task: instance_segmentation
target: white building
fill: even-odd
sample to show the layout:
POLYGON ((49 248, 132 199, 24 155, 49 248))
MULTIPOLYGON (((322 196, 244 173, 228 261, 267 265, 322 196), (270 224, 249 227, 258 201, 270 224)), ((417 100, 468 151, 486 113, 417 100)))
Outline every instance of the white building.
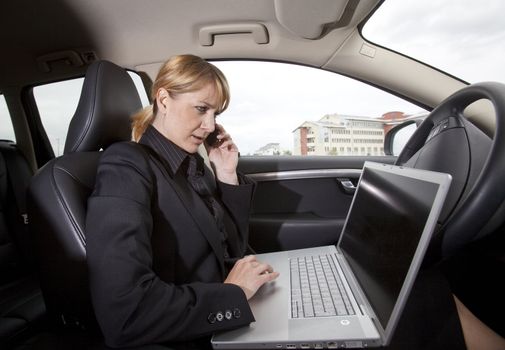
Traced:
POLYGON ((385 121, 381 119, 376 119, 365 117, 332 114, 326 115, 318 121, 306 121, 293 131, 294 141, 293 155, 383 155, 384 151, 383 147, 384 143, 384 131, 385 121))

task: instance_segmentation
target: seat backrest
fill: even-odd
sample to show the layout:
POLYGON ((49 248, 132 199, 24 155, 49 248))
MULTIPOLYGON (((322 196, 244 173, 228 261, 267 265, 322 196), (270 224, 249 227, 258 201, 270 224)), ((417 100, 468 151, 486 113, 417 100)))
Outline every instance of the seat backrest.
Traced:
POLYGON ((27 187, 33 172, 27 160, 13 141, 0 140, 0 347, 7 346, 27 332, 32 331, 43 318, 45 311, 45 305, 41 293, 33 261, 32 243, 27 228, 26 203, 25 199, 27 187))
POLYGON ((26 190, 32 173, 26 160, 16 148, 14 143, 9 141, 0 141, 0 286, 18 278, 20 274, 23 274, 29 264, 30 255, 27 248, 29 244, 23 216, 26 212, 24 211, 26 190), (18 202, 22 199, 22 203, 18 202))
POLYGON ((48 311, 51 315, 67 324, 83 326, 95 324, 89 293, 86 260, 85 224, 87 200, 94 188, 95 178, 100 152, 114 142, 131 140, 130 116, 140 109, 142 105, 136 87, 128 74, 123 68, 106 61, 99 61, 92 64, 87 70, 78 106, 69 126, 65 147, 64 155, 49 162, 36 173, 31 182, 28 193, 28 211, 30 219, 30 231, 34 236, 37 248, 40 271, 41 284, 48 311))

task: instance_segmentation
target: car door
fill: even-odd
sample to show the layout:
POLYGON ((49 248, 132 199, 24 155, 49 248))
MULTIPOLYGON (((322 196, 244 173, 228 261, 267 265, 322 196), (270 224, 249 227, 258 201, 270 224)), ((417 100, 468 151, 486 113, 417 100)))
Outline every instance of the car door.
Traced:
POLYGON ((426 112, 415 106, 370 86, 330 72, 324 72, 318 69, 278 63, 240 61, 242 62, 215 62, 228 78, 231 87, 232 99, 229 109, 216 119, 233 137, 241 152, 238 167, 239 171, 253 178, 257 183, 252 205, 250 221, 250 246, 259 253, 334 244, 338 241, 365 161, 372 161, 393 164, 396 158, 392 153, 390 145, 384 149, 386 135, 396 125, 426 112), (301 86, 320 86, 309 91, 296 87, 297 82, 301 86), (363 107, 363 101, 378 105, 363 107))
POLYGON ((256 181, 256 189, 252 207, 250 222, 250 245, 257 253, 264 252, 295 249, 315 246, 335 244, 340 236, 363 164, 367 160, 389 163, 394 163, 394 157, 358 157, 278 157, 241 157, 239 170, 256 181))

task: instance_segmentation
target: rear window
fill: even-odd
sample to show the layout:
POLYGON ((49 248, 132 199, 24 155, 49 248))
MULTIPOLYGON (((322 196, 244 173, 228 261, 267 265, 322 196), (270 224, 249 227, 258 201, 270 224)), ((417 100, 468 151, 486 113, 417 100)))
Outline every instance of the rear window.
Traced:
POLYGON ((83 82, 83 78, 69 80, 42 85, 34 88, 33 92, 42 123, 52 147, 55 155, 58 156, 63 153, 66 135, 70 121, 77 106, 83 82))
POLYGON ((1 93, 0 95, 0 139, 5 140, 16 141, 11 117, 6 103, 5 97, 1 93))

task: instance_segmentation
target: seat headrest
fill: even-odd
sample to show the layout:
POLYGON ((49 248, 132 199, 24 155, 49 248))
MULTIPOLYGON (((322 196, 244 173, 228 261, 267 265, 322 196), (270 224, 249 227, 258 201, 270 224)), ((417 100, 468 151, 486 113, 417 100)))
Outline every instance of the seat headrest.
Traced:
POLYGON ((143 107, 136 87, 126 70, 108 61, 96 61, 88 69, 84 81, 80 98, 76 111, 70 123, 65 144, 64 153, 88 151, 96 151, 104 149, 112 143, 131 139, 131 116, 143 107))

